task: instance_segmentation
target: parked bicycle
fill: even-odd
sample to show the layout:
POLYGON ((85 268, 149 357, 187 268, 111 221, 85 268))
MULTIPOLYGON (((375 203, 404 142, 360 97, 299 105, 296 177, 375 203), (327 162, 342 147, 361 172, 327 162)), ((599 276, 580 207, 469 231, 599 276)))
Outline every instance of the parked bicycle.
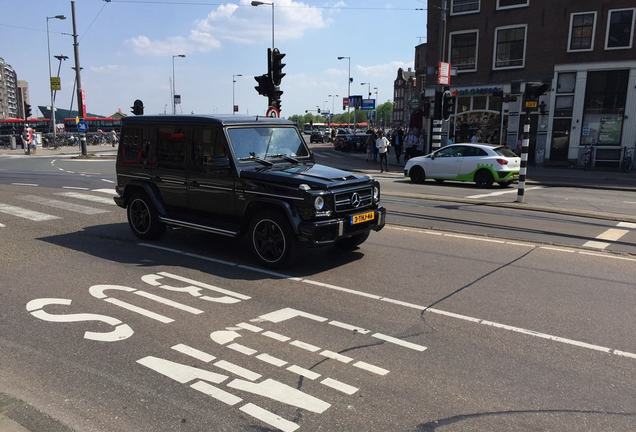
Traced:
POLYGON ((578 166, 582 167, 585 171, 593 167, 593 159, 594 149, 592 145, 587 145, 579 151, 578 166))
POLYGON ((634 159, 634 147, 626 147, 624 150, 622 159, 621 164, 621 169, 625 172, 629 172, 633 169, 634 159))

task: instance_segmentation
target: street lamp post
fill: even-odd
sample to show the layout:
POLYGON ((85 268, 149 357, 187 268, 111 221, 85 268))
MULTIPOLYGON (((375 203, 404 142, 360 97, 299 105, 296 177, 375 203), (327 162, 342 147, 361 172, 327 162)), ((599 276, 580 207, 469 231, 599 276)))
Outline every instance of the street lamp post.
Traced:
POLYGON ((368 87, 368 96, 370 99, 372 94, 371 91, 371 84, 370 82, 368 83, 361 83, 361 85, 367 85, 368 87))
MULTIPOLYGON (((53 144, 56 149, 57 147, 57 143, 56 136, 57 138, 57 133, 55 125, 55 114, 54 110, 56 99, 56 94, 57 90, 53 91, 52 105, 52 109, 53 131, 53 144)), ((57 73, 58 78, 61 70, 61 63, 66 60, 70 57, 63 55, 57 55, 53 57, 55 57, 59 62, 57 73)))
POLYGON ((347 59, 348 61, 348 96, 347 115, 347 119, 350 123, 350 101, 351 91, 350 91, 352 79, 351 76, 351 57, 349 56, 340 56, 336 58, 339 60, 347 59))
POLYGON ((175 58, 186 58, 185 54, 180 54, 176 55, 172 55, 172 95, 173 115, 176 115, 176 105, 175 98, 176 92, 175 87, 175 61, 174 63, 175 58))
POLYGON ((241 77, 244 75, 240 74, 233 74, 232 97, 232 110, 233 116, 235 113, 235 91, 236 77, 241 77))
POLYGON ((332 100, 332 109, 331 114, 333 115, 335 112, 335 98, 337 98, 340 96, 336 94, 337 95, 328 95, 332 100))
MULTIPOLYGON (((52 74, 51 65, 50 41, 49 32, 49 19, 55 19, 64 20, 67 18, 63 15, 56 15, 54 16, 46 16, 47 44, 48 59, 49 77, 50 96, 51 104, 51 127, 53 134, 53 141, 55 146, 56 140, 56 133, 55 122, 56 124, 55 115, 54 96, 53 89, 51 83, 51 78, 52 74)), ((59 70, 58 75, 59 77, 59 70)), ((60 62, 61 65, 61 59, 60 62)))
POLYGON ((274 9, 275 11, 274 1, 270 2, 260 1, 255 0, 251 2, 251 6, 270 5, 272 6, 272 51, 274 50, 275 46, 274 31, 275 25, 274 18, 275 14, 274 9))

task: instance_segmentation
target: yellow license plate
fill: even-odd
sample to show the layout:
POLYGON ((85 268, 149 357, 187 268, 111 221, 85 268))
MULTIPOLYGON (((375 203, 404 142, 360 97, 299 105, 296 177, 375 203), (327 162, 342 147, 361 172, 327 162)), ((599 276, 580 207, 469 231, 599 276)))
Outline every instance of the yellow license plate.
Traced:
POLYGON ((352 225, 358 224, 374 220, 375 218, 375 214, 374 210, 369 212, 353 215, 350 218, 350 220, 352 225))

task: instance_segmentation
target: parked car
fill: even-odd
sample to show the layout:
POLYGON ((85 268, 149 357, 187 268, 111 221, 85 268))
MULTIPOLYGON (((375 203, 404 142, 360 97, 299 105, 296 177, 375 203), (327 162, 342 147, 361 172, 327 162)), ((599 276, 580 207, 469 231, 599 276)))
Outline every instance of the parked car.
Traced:
POLYGON ((324 143, 327 137, 327 136, 324 131, 318 129, 314 129, 311 133, 310 138, 310 143, 324 143))
POLYGON ((520 158, 507 147, 481 144, 457 144, 444 147, 428 155, 409 159, 404 168, 404 175, 410 178, 413 183, 423 183, 427 179, 433 179, 439 182, 446 180, 469 182, 474 182, 481 187, 490 187, 495 181, 503 187, 507 187, 518 178, 520 167, 520 158))
POLYGON ((334 149, 339 151, 350 152, 366 152, 366 142, 369 134, 365 132, 353 132, 343 129, 339 129, 334 142, 334 149))
POLYGON ((380 204, 380 184, 372 178, 316 164, 297 127, 291 122, 279 119, 230 116, 229 117, 193 116, 136 116, 123 119, 116 167, 117 181, 115 203, 126 210, 130 228, 137 237, 146 240, 159 239, 167 227, 184 227, 229 237, 244 238, 257 259, 266 266, 283 267, 293 259, 299 246, 319 246, 334 245, 346 249, 355 248, 367 239, 372 231, 379 231, 385 226, 385 210, 380 204))

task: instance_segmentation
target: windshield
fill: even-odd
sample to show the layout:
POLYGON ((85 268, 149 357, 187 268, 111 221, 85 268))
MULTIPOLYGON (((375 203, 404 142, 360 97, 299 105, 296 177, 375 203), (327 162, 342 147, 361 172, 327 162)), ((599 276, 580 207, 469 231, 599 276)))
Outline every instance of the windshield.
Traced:
POLYGON ((228 134, 230 143, 238 160, 263 159, 286 156, 291 157, 305 157, 309 156, 309 151, 297 132, 295 128, 287 127, 245 127, 243 128, 232 128, 228 129, 228 134))

